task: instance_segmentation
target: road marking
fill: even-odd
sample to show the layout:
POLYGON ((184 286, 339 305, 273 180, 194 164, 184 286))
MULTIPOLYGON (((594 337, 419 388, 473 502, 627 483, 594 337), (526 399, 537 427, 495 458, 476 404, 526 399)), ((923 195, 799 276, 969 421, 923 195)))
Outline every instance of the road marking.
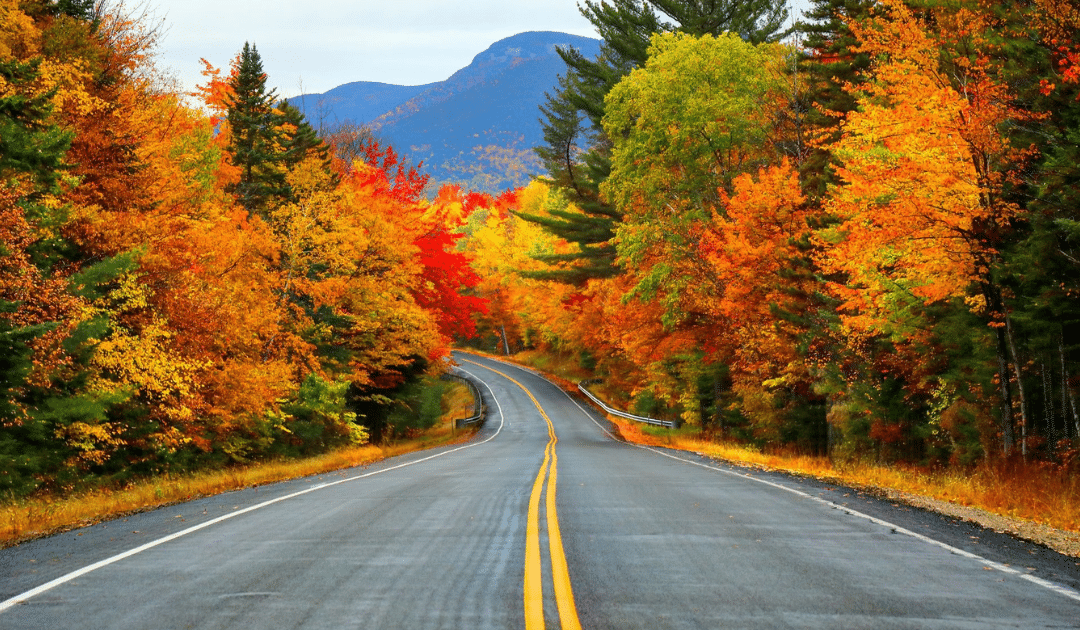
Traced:
POLYGON ((556 505, 557 459, 556 445, 558 441, 552 421, 531 391, 520 382, 503 372, 474 361, 460 359, 500 375, 515 384, 525 392, 546 422, 549 439, 545 449, 544 459, 534 482, 530 498, 526 536, 526 551, 524 577, 524 606, 526 630, 544 630, 541 554, 539 535, 539 505, 546 478, 546 491, 545 500, 549 555, 551 566, 553 589, 562 630, 581 630, 559 526, 556 505))
POLYGON ((526 630, 542 630, 546 627, 543 612, 543 588, 541 550, 539 531, 539 510, 540 500, 553 449, 549 434, 549 440, 546 446, 543 462, 537 475, 530 495, 526 536, 526 551, 524 569, 524 613, 526 630))
POLYGON ((358 480, 428 461, 487 443, 499 435, 503 427, 503 413, 499 405, 500 425, 494 434, 483 440, 438 453, 413 461, 331 482, 320 484, 240 510, 235 511, 150 542, 92 564, 57 578, 35 588, 0 602, 0 614, 17 605, 24 604, 30 599, 92 572, 161 545, 222 522, 259 509, 319 490, 349 482, 358 480))
POLYGON ((918 540, 980 563, 988 568, 1012 575, 1057 593, 1073 600, 1080 601, 1080 593, 1067 587, 1027 573, 918 533, 887 521, 787 486, 755 477, 749 474, 741 473, 682 458, 645 445, 631 444, 634 446, 682 462, 733 476, 758 482, 788 492, 850 515, 890 529, 896 533, 900 533, 918 540))
MULTIPOLYGON (((614 440, 639 449, 653 452, 659 455, 685 463, 764 484, 808 499, 828 507, 882 526, 952 553, 975 561, 988 568, 1012 575, 1076 601, 1080 601, 1080 592, 1060 584, 1024 572, 973 553, 934 539, 892 523, 790 487, 742 473, 683 458, 646 445, 635 444, 615 437, 588 412, 580 403, 561 388, 552 383, 556 387, 572 402, 605 434, 614 440)), ((544 376, 533 370, 518 367, 546 380, 544 376)), ((492 359, 508 365, 513 365, 496 359, 492 359)))

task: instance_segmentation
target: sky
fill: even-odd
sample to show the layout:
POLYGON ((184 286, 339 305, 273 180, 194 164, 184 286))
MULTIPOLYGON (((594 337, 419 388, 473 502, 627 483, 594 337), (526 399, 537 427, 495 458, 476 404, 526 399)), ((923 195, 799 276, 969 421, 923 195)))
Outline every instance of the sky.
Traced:
MULTIPOLYGON (((156 65, 177 79, 186 93, 202 82, 200 57, 223 69, 248 40, 258 48, 270 87, 276 88, 279 96, 288 97, 303 93, 320 93, 352 81, 373 81, 403 85, 420 85, 444 80, 496 41, 524 31, 557 31, 597 38, 596 30, 579 12, 574 0, 112 0, 113 5, 123 2, 129 7, 143 6, 163 25, 156 65)), ((795 0, 794 5, 805 7, 809 0, 795 0)))

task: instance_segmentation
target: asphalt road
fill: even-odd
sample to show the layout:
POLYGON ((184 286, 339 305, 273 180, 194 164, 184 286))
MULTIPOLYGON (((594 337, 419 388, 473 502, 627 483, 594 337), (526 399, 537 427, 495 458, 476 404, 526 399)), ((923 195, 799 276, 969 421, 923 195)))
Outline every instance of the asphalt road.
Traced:
POLYGON ((600 418, 537 376, 498 362, 461 355, 463 368, 479 381, 490 409, 487 424, 470 444, 399 457, 378 465, 222 495, 98 525, 0 551, 0 629, 211 628, 575 628, 1076 628, 1080 628, 1080 568, 1078 561, 1008 537, 820 483, 724 466, 689 454, 636 447, 610 439, 600 418))

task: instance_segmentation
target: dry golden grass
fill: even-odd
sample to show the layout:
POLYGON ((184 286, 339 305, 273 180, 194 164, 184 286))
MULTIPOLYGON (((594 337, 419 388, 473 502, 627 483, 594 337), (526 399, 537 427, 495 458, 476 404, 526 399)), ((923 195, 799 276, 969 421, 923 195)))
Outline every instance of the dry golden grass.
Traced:
POLYGON ((230 491, 363 465, 409 452, 466 441, 475 433, 474 429, 454 430, 453 419, 471 415, 471 394, 466 386, 455 384, 443 401, 444 414, 436 425, 422 435, 382 446, 368 445, 338 450, 311 458, 264 463, 222 470, 146 479, 123 488, 93 490, 66 497, 46 496, 12 502, 0 503, 0 548, 45 535, 96 523, 123 515, 230 491), (461 408, 467 404, 468 410, 462 415, 461 408))
POLYGON ((709 441, 689 432, 657 429, 611 416, 624 439, 636 443, 687 450, 728 461, 811 476, 857 487, 893 490, 981 509, 991 513, 1027 520, 1063 530, 1080 531, 1080 480, 1063 467, 1039 463, 1010 462, 984 465, 970 472, 950 471, 926 471, 908 467, 886 466, 864 463, 837 465, 825 457, 783 452, 768 453, 739 444, 709 441))
POLYGON ((468 387, 458 382, 454 382, 442 401, 444 414, 443 419, 449 421, 455 419, 459 419, 471 417, 474 412, 474 402, 473 397, 468 387))

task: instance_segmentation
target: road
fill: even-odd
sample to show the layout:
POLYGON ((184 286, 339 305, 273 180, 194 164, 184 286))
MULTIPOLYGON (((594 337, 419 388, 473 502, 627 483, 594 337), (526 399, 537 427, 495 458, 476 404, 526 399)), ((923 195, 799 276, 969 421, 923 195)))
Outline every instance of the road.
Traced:
POLYGON ((217 496, 74 531, 0 551, 0 629, 211 628, 439 628, 1080 628, 1080 569, 1075 560, 989 532, 815 482, 729 467, 688 454, 636 447, 612 439, 597 416, 535 374, 487 359, 459 354, 462 368, 479 383, 490 409, 486 425, 471 443, 400 457, 369 467, 217 496))

